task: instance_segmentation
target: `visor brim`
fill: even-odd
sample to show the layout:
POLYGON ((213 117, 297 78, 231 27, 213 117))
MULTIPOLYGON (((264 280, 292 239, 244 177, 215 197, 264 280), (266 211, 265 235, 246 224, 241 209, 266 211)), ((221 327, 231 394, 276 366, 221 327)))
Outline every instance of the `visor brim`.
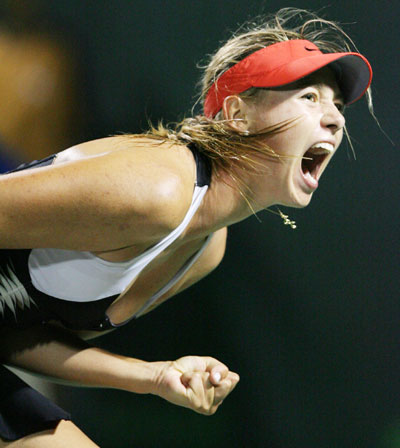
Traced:
POLYGON ((299 80, 327 66, 328 66, 334 71, 338 85, 342 93, 344 99, 344 103, 348 105, 358 100, 363 95, 370 85, 372 77, 372 70, 368 61, 361 55, 357 53, 336 53, 332 54, 318 54, 293 61, 276 69, 272 72, 268 73, 268 79, 262 75, 253 81, 253 87, 281 87, 299 80))

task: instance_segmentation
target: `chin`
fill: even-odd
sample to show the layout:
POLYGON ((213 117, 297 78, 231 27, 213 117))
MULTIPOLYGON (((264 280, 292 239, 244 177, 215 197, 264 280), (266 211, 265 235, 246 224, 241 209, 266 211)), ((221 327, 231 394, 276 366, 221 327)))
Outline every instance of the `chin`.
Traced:
POLYGON ((296 203, 288 202, 286 203, 284 202, 281 203, 279 204, 285 207, 291 208, 302 209, 307 207, 311 201, 306 202, 308 203, 302 202, 304 203, 296 203))
POLYGON ((312 199, 313 195, 313 192, 307 193, 303 191, 299 192, 295 190, 290 196, 289 198, 280 202, 281 205, 286 207, 295 208, 299 209, 307 207, 310 203, 312 199))
POLYGON ((308 206, 311 201, 310 199, 307 203, 306 203, 291 205, 288 207, 300 209, 305 208, 308 206))

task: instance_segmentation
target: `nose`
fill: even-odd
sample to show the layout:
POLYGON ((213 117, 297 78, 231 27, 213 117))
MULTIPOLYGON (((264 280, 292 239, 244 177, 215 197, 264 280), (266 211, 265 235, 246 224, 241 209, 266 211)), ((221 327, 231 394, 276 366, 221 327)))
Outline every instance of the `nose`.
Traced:
POLYGON ((344 128, 345 124, 345 119, 342 113, 338 109, 336 105, 332 102, 328 102, 323 105, 323 114, 321 119, 321 123, 323 126, 328 128, 334 133, 344 128))

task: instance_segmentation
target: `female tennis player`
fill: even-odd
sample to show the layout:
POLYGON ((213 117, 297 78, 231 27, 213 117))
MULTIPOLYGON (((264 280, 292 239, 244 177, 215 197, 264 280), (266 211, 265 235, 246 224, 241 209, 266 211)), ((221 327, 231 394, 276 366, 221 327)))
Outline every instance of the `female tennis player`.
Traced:
MULTIPOLYGON (((201 279, 219 265, 224 254, 228 226, 272 205, 306 207, 317 190, 322 174, 342 141, 345 123, 343 108, 368 93, 372 75, 368 61, 354 49, 350 40, 337 25, 292 9, 285 9, 262 25, 250 28, 233 37, 215 53, 204 72, 202 94, 203 114, 184 120, 173 129, 159 126, 142 135, 125 135, 83 143, 41 161, 23 166, 0 177, 0 301, 1 355, 3 365, 11 365, 55 379, 84 385, 123 389, 130 392, 155 395, 203 414, 213 414, 237 384, 240 377, 219 361, 210 357, 186 356, 174 361, 148 362, 111 353, 90 345, 85 339, 103 334, 141 316, 201 279)), ((0 447, 92 447, 97 446, 72 423, 69 414, 25 384, 2 365, 0 397, 0 447)), ((286 215, 282 215, 286 224, 295 227, 286 215)))

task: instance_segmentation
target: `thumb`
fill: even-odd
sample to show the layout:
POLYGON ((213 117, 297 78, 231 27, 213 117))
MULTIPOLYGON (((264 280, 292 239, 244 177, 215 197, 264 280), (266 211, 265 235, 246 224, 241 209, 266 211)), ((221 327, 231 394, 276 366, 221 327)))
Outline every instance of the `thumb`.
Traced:
POLYGON ((211 370, 210 375, 210 381, 213 385, 214 386, 218 386, 221 381, 222 380, 226 377, 228 373, 228 369, 224 366, 216 366, 211 370))

